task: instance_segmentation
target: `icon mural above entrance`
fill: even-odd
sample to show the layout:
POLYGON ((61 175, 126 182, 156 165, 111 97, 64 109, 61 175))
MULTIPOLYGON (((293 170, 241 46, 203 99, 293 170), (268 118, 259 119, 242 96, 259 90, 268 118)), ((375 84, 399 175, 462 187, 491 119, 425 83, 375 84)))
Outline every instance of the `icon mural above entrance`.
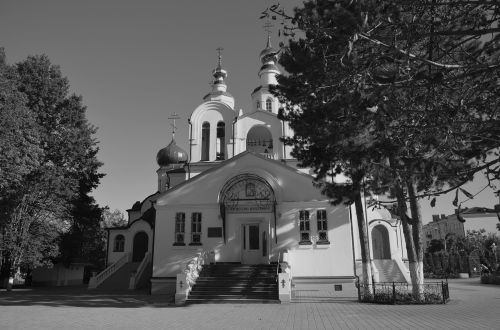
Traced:
POLYGON ((221 192, 220 202, 224 204, 225 212, 230 213, 266 213, 273 212, 273 208, 275 201, 274 193, 271 186, 264 180, 256 175, 248 174, 243 174, 235 177, 227 183, 221 192))

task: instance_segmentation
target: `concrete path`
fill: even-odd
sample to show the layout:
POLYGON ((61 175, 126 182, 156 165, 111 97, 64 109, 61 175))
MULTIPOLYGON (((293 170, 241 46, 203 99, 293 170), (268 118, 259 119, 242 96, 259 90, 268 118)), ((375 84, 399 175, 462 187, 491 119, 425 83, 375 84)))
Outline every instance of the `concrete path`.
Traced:
POLYGON ((139 293, 129 294, 108 294, 80 289, 58 288, 51 289, 17 290, 13 292, 0 291, 0 330, 21 329, 62 329, 69 330, 92 329, 174 329, 178 330, 185 329, 500 329, 500 286, 482 285, 477 278, 465 280, 450 280, 450 294, 452 299, 447 305, 387 305, 361 304, 351 300, 340 301, 329 299, 326 292, 309 299, 287 305, 273 304, 213 304, 176 307, 164 296, 151 296, 139 293))

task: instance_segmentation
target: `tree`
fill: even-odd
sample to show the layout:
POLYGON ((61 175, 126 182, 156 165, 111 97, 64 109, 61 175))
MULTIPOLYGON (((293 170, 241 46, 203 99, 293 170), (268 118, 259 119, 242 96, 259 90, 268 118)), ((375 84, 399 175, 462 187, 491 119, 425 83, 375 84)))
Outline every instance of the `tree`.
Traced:
POLYGON ((22 182, 23 178, 39 165, 39 159, 42 155, 43 150, 38 146, 39 135, 37 124, 33 117, 32 111, 25 106, 26 100, 25 96, 17 90, 17 76, 15 70, 6 64, 4 50, 0 47, 0 162, 0 200, 4 200, 6 196, 10 194, 16 185, 22 182))
POLYGON ((21 267, 31 269, 43 263, 50 263, 58 254, 59 235, 74 232, 79 225, 88 225, 89 219, 81 216, 83 214, 96 216, 93 220, 98 225, 101 217, 93 200, 88 200, 88 193, 97 186, 102 175, 97 171, 101 164, 97 159, 97 141, 93 138, 96 128, 89 124, 85 116, 85 109, 80 96, 69 95, 69 84, 67 78, 63 77, 59 68, 51 64, 46 55, 32 56, 8 69, 15 72, 16 93, 23 96, 23 106, 29 110, 36 125, 36 148, 41 150, 34 165, 30 167, 20 164, 15 170, 24 173, 0 203, 7 222, 3 225, 4 235, 2 248, 4 272, 11 276, 21 267))
MULTIPOLYGON (((352 172, 362 166, 368 190, 377 193, 387 192, 396 198, 398 211, 402 220, 414 293, 418 300, 422 293, 423 269, 422 225, 418 199, 456 189, 471 179, 474 173, 487 168, 489 173, 498 176, 499 153, 493 150, 499 146, 498 78, 500 46, 498 33, 486 38, 487 33, 497 33, 498 2, 461 1, 461 6, 454 6, 453 1, 306 1, 303 8, 297 9, 292 17, 287 15, 276 5, 270 7, 263 17, 271 12, 293 24, 282 29, 291 37, 280 61, 288 74, 279 78, 277 93, 286 104, 287 117, 297 136, 286 141, 294 146, 294 155, 305 164, 315 168, 319 179, 347 172, 355 186, 352 172), (486 162, 488 156, 494 156, 494 161, 486 162), (407 202, 412 216, 407 215, 407 202)), ((464 195, 471 194, 460 188, 464 195)))
POLYGON ((124 215, 120 210, 116 209, 114 211, 110 211, 109 207, 105 207, 103 210, 102 215, 102 225, 104 228, 123 227, 127 225, 127 221, 124 215))
POLYGON ((444 250, 444 245, 442 241, 437 239, 432 239, 428 248, 427 247, 427 252, 430 253, 438 252, 444 250))

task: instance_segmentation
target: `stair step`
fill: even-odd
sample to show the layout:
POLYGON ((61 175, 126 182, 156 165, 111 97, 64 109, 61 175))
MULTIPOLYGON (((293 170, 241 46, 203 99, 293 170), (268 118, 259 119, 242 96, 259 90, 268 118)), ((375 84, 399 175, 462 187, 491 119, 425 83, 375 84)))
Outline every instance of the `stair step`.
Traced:
POLYGON ((208 265, 203 268, 200 275, 191 291, 186 303, 278 303, 278 288, 276 280, 276 265, 250 265, 228 264, 218 264, 214 265, 208 265))
POLYGON ((261 299, 255 298, 257 299, 241 298, 229 298, 223 299, 219 298, 216 298, 212 299, 188 299, 186 300, 186 304, 190 304, 211 303, 217 303, 221 304, 226 303, 252 303, 273 304, 279 303, 281 302, 277 299, 261 299))
POLYGON ((212 290, 242 290, 246 289, 259 290, 263 290, 276 288, 276 284, 260 285, 251 286, 243 285, 234 285, 230 286, 221 284, 219 285, 201 285, 197 283, 193 288, 193 290, 205 290, 203 291, 212 290))
POLYGON ((189 293, 191 294, 206 295, 219 294, 231 295, 246 294, 277 294, 279 290, 270 289, 268 290, 226 290, 222 291, 218 290, 193 290, 189 293))

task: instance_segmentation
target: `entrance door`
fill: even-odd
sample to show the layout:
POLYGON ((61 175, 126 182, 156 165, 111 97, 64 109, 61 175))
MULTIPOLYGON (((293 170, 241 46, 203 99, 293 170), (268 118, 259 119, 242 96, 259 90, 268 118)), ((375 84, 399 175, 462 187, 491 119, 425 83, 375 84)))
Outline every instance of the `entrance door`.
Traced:
POLYGON ((372 239, 373 259, 391 259, 390 245, 388 232, 385 226, 381 225, 378 225, 373 228, 372 233, 372 239))
POLYGON ((133 242, 133 254, 132 261, 135 262, 139 262, 143 260, 145 254, 148 250, 148 235, 144 232, 140 232, 135 235, 133 242))
POLYGON ((243 224, 242 229, 242 264, 257 264, 261 263, 262 255, 261 245, 259 231, 259 224, 243 224))

